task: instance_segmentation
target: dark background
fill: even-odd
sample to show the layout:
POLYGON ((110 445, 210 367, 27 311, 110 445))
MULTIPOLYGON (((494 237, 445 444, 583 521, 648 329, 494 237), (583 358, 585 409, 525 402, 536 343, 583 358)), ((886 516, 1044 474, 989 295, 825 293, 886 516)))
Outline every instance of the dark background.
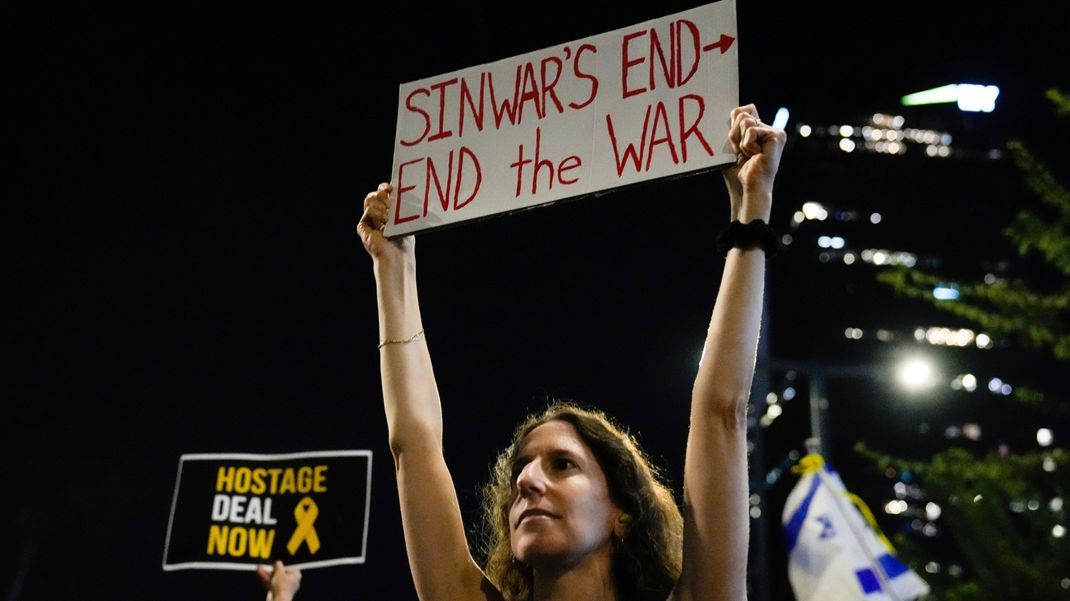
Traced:
MULTIPOLYGON (((7 42, 4 131, 10 349, 2 435, 5 447, 0 581, 9 599, 258 599, 263 595, 252 573, 160 570, 177 459, 181 453, 371 449, 374 453, 372 515, 366 564, 309 571, 301 599, 415 599, 405 557, 379 387, 376 313, 371 265, 354 232, 364 194, 390 176, 398 84, 663 17, 702 3, 663 2, 626 7, 599 3, 368 5, 338 2, 305 6, 189 4, 121 8, 90 5, 0 7, 7 42)), ((629 427, 680 487, 689 393, 722 267, 712 239, 728 217, 720 175, 707 172, 418 237, 423 314, 444 405, 445 447, 468 523, 477 523, 477 489, 517 419, 553 396, 599 405, 629 427)), ((945 106, 912 113, 985 145, 1022 137, 1040 156, 1065 169, 1063 138, 1042 91, 1067 84, 1066 16, 1043 2, 984 7, 974 2, 853 4, 738 1, 741 101, 756 103, 766 121, 780 105, 791 108, 793 122, 860 122, 875 111, 896 113, 901 95, 953 82, 994 83, 1002 88, 995 114, 967 115, 945 106)), ((885 212, 884 241, 946 255, 949 267, 1012 254, 998 236, 1001 225, 1027 196, 1007 161, 936 168, 923 163, 808 152, 792 137, 779 178, 773 224, 786 231, 792 214, 808 199, 885 212)), ((770 267, 769 343, 775 356, 798 361, 880 359, 843 346, 844 321, 879 320, 908 327, 945 321, 875 285, 855 287, 820 270, 811 252, 792 249, 770 267)), ((905 404, 893 392, 831 384, 833 453, 849 488, 871 476, 849 450, 855 440, 924 457, 947 442, 919 435, 918 421, 939 423, 948 405, 905 404)), ((766 433, 763 470, 777 463, 807 435, 807 408, 800 402, 766 433)), ((1008 418, 1008 406, 976 404, 1006 428, 1005 439, 1027 444, 1036 429, 1008 418)), ((793 478, 785 477, 771 490, 767 539, 775 552, 780 510, 793 478)), ((1011 373, 1055 373, 1007 352, 986 359, 1011 373)), ((775 599, 788 599, 782 554, 766 562, 775 599)))

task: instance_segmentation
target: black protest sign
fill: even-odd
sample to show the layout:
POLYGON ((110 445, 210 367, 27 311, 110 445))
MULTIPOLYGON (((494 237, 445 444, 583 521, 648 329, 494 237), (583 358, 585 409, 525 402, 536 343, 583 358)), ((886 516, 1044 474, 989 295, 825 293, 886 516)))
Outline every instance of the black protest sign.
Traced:
POLYGON ((280 455, 224 454, 191 454, 181 456, 164 551, 163 570, 173 570, 194 568, 252 570, 259 564, 269 564, 279 559, 291 567, 310 568, 351 563, 363 563, 365 556, 371 480, 371 451, 348 450, 299 453, 280 455))

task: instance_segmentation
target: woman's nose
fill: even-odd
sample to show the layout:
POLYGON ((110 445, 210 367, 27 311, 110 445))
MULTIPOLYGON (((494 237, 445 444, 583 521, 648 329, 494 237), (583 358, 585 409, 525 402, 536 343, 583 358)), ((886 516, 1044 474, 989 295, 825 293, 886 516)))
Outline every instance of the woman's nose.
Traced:
POLYGON ((524 466, 521 470, 517 478, 517 483, 518 490, 522 495, 539 494, 545 491, 545 475, 538 460, 533 460, 524 466))

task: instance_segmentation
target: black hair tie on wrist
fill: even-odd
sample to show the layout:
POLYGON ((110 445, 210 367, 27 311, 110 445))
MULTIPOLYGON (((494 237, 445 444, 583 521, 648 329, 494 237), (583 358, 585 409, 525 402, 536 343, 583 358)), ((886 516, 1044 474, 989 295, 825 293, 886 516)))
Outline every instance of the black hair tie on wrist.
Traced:
POLYGON ((767 257, 775 256, 781 247, 780 238, 765 221, 753 220, 746 225, 735 219, 722 229, 716 239, 716 249, 723 257, 727 257, 730 248, 738 248, 745 249, 760 248, 765 252, 767 257))

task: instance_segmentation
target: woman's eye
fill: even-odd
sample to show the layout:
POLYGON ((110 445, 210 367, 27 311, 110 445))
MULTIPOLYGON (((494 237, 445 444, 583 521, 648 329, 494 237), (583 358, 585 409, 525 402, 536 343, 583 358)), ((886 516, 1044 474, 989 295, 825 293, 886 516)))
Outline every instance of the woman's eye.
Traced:
POLYGON ((560 471, 571 469, 577 465, 574 462, 566 458, 558 458, 554 460, 554 468, 560 471))

